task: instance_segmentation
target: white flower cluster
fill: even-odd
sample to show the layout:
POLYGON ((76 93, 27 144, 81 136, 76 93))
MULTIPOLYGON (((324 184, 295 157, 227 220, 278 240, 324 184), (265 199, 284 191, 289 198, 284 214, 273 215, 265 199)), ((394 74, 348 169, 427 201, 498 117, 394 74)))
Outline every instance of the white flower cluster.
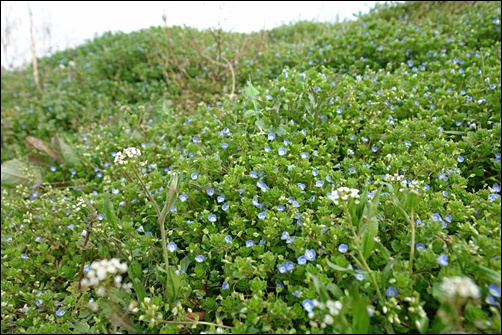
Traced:
MULTIPOLYGON (((314 327, 318 327, 325 328, 330 325, 333 325, 335 320, 334 319, 341 311, 343 306, 341 302, 339 301, 328 300, 325 304, 321 302, 314 298, 313 303, 314 307, 319 310, 318 318, 319 321, 313 321, 315 320, 310 321, 310 325, 314 327), (325 314, 323 315, 319 315, 320 314, 325 314)), ((308 316, 313 319, 315 315, 314 312, 310 312, 308 316)))
POLYGON ((480 292, 479 287, 475 284, 473 280, 467 277, 453 276, 455 277, 450 277, 444 278, 440 286, 441 290, 446 294, 447 298, 454 298, 458 297, 460 298, 467 299, 471 298, 476 299, 480 298, 480 292))
POLYGON ((127 164, 127 158, 136 158, 140 156, 141 156, 141 152, 138 148, 130 147, 125 149, 121 152, 118 152, 115 157, 114 161, 116 164, 120 164, 122 165, 127 164))
POLYGON ((128 268, 127 263, 121 263, 116 257, 109 260, 105 259, 93 262, 91 265, 86 277, 82 279, 81 284, 83 286, 97 286, 96 293, 99 296, 106 296, 106 284, 109 277, 113 278, 113 283, 116 288, 122 287, 128 291, 130 291, 132 287, 132 283, 126 284, 122 284, 122 274, 127 272, 128 268))
MULTIPOLYGON (((358 199, 360 197, 359 194, 359 190, 357 189, 350 189, 346 187, 339 187, 338 189, 328 194, 328 198, 338 205, 338 200, 346 201, 350 198, 358 199)), ((356 200, 355 203, 358 204, 360 200, 356 200)))
POLYGON ((415 180, 412 180, 408 181, 403 175, 399 175, 395 173, 394 175, 388 174, 387 174, 382 178, 386 181, 392 183, 399 183, 402 188, 398 191, 402 192, 404 187, 406 187, 407 187, 412 190, 417 190, 421 188, 423 183, 419 181, 415 180))

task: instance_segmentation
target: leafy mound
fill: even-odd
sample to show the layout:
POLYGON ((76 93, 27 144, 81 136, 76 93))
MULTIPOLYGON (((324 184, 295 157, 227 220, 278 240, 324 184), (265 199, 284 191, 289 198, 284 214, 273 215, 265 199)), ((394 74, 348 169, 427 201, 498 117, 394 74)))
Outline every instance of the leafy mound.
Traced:
POLYGON ((408 2, 400 5, 381 5, 356 21, 331 24, 299 23, 249 35, 175 27, 153 28, 129 34, 107 34, 83 45, 41 60, 42 88, 37 90, 28 70, 2 74, 2 332, 79 333, 135 332, 330 333, 377 333, 500 332, 500 2, 476 2, 472 6, 446 2, 408 2))

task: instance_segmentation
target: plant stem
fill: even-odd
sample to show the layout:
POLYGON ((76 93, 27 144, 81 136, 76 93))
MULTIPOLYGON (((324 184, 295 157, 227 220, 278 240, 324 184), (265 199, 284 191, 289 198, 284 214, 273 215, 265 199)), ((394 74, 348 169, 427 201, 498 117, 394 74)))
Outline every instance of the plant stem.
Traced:
POLYGON ((413 275, 413 263, 414 259, 415 243, 415 225, 413 209, 411 209, 410 222, 411 220, 411 244, 410 259, 409 264, 410 262, 410 275, 413 275))

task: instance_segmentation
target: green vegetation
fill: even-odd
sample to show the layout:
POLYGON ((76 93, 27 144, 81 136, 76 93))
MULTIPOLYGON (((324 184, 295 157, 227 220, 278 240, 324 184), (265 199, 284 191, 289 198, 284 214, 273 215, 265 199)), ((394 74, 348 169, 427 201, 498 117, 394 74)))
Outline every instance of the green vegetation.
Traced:
POLYGON ((441 2, 383 4, 354 21, 329 24, 301 22, 258 33, 243 34, 175 27, 156 27, 128 34, 106 34, 86 43, 39 60, 41 89, 35 88, 31 69, 2 72, 1 333, 432 333, 500 333, 501 239, 500 223, 501 155, 501 59, 500 2, 441 2))

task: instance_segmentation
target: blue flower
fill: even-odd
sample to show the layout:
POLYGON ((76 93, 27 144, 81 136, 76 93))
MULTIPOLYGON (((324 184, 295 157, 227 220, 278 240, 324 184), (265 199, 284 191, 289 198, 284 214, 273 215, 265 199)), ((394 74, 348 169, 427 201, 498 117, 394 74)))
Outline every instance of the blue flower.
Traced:
POLYGON ((255 242, 252 240, 247 240, 246 243, 246 247, 251 247, 255 245, 255 242))
POLYGON ((258 178, 258 176, 256 172, 255 171, 251 171, 249 175, 250 175, 251 178, 258 178))
POLYGON ((66 310, 62 309, 63 308, 59 307, 55 314, 56 316, 61 317, 66 313, 66 310))
POLYGON ((447 266, 449 265, 448 260, 448 256, 445 254, 440 254, 440 256, 438 258, 438 263, 442 266, 447 266))
POLYGON ((292 295, 296 297, 299 297, 300 293, 301 293, 300 290, 295 290, 297 291, 292 292, 292 295))
POLYGON ((264 147, 265 152, 270 152, 271 148, 267 145, 264 147))
POLYGON ((306 259, 309 261, 313 261, 316 257, 316 253, 314 249, 306 249, 305 254, 304 254, 306 259))
POLYGON ((36 302, 36 306, 38 307, 44 302, 42 300, 38 299, 36 302))
POLYGON ((312 175, 315 176, 319 175, 318 174, 318 170, 317 169, 313 169, 312 171, 312 175))
POLYGON ((294 208, 298 208, 299 206, 299 205, 298 201, 294 200, 295 201, 291 201, 293 202, 291 203, 294 208))
POLYGON ((230 287, 229 286, 228 282, 224 282, 222 285, 222 289, 225 290, 226 290, 230 287))
POLYGON ((426 246, 422 243, 418 243, 416 246, 416 250, 426 250, 426 246))
POLYGON ((314 307, 313 301, 309 299, 305 299, 302 303, 303 308, 309 313, 311 313, 314 307))
POLYGON ((191 178, 192 180, 196 180, 198 178, 198 174, 195 172, 191 174, 191 178))
POLYGON ((307 159, 309 155, 308 154, 307 152, 302 152, 301 155, 302 160, 303 159, 307 159))
POLYGON ((287 231, 283 231, 281 236, 281 240, 287 240, 290 236, 288 232, 287 231))
POLYGON ((342 253, 346 253, 348 250, 348 245, 344 244, 342 244, 338 247, 338 251, 342 253))
POLYGON ((278 153, 281 157, 282 156, 286 155, 287 151, 286 149, 281 147, 281 148, 278 149, 278 153))
POLYGON ((258 180, 257 185, 263 192, 266 192, 269 188, 262 180, 258 180))
POLYGON ((446 222, 451 223, 452 219, 452 216, 450 214, 446 214, 448 215, 445 215, 445 221, 448 221, 446 222))
POLYGON ((195 257, 195 261, 199 263, 202 263, 205 259, 206 258, 202 255, 197 255, 199 256, 195 257))
POLYGON ((224 211, 228 210, 229 206, 228 202, 225 202, 222 206, 222 210, 224 211))
POLYGON ((317 180, 315 186, 318 187, 322 187, 324 185, 324 181, 320 180, 317 180))
POLYGON ((491 188, 491 191, 496 193, 500 193, 501 189, 501 186, 499 184, 495 183, 491 188))
POLYGON ((386 290, 386 295, 387 297, 391 297, 392 298, 397 296, 398 295, 398 291, 395 287, 391 286, 389 286, 386 290))
POLYGON ((171 242, 167 245, 167 249, 171 252, 174 252, 177 248, 177 246, 175 242, 171 242))
POLYGON ((355 278, 359 281, 363 281, 365 277, 364 276, 363 271, 362 269, 357 269, 355 274, 354 272, 354 274, 355 278))
POLYGON ((188 198, 188 197, 187 195, 183 193, 184 194, 180 194, 179 199, 181 202, 185 202, 188 198))
POLYGON ((276 137, 275 133, 269 133, 268 136, 268 140, 274 140, 276 137))
POLYGON ((488 196, 488 200, 493 201, 494 201, 501 196, 498 194, 489 194, 488 196))
POLYGON ((266 218, 266 213, 264 210, 263 212, 261 212, 258 214, 258 218, 262 220, 266 218))
POLYGON ((433 220, 437 222, 441 222, 443 221, 440 215, 441 214, 435 213, 433 213, 432 218, 433 220))
POLYGON ((501 298, 501 289, 498 285, 491 283, 488 287, 488 293, 497 298, 501 298))
POLYGON ((226 243, 230 243, 232 242, 232 238, 231 235, 226 235, 225 237, 225 241, 226 243))
POLYGON ((287 270, 291 272, 292 271, 293 271, 295 264, 293 262, 289 261, 285 264, 287 270))
POLYGON ((462 156, 458 156, 457 159, 458 162, 460 163, 464 162, 464 158, 462 156))
POLYGON ((25 259, 29 258, 28 257, 26 253, 22 253, 21 256, 21 258, 25 259))
POLYGON ((284 139, 283 142, 285 146, 288 146, 290 143, 291 142, 287 139, 284 139))
POLYGON ((307 259, 306 258, 304 255, 302 255, 298 257, 297 261, 299 265, 303 265, 306 264, 307 259))
POLYGON ((217 218, 215 214, 209 214, 208 217, 208 221, 212 222, 216 222, 217 220, 217 218))
POLYGON ((372 153, 373 152, 377 152, 378 150, 378 146, 377 148, 374 144, 371 148, 372 153))
POLYGON ((278 267, 279 272, 282 273, 282 274, 287 272, 287 268, 286 264, 279 264, 278 267))
POLYGON ((217 198, 217 202, 220 203, 224 201, 225 200, 225 196, 222 194, 221 196, 220 194, 217 198))
POLYGON ((300 189, 303 190, 304 190, 306 186, 304 185, 306 184, 300 183, 297 184, 300 189))
POLYGON ((276 207, 277 211, 282 212, 285 210, 285 206, 281 205, 279 205, 276 207))

